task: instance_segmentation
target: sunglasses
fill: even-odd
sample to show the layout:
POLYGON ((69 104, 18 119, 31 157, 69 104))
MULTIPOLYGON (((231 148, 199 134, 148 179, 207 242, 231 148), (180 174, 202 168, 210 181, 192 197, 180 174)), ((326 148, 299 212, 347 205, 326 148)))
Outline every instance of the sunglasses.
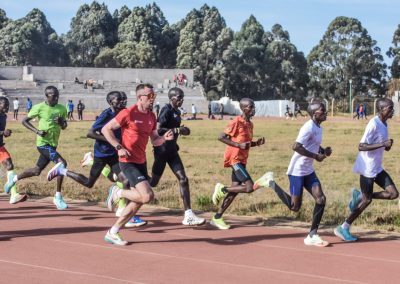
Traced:
POLYGON ((148 88, 144 88, 146 89, 139 90, 137 94, 138 97, 143 96, 147 96, 149 100, 152 100, 156 98, 158 96, 154 93, 153 89, 148 88))

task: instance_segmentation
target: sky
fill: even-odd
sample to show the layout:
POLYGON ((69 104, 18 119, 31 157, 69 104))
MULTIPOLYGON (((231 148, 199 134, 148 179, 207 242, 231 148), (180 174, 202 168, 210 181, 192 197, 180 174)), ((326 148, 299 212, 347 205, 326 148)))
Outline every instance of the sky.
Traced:
MULTIPOLYGON (((252 15, 261 23, 266 31, 270 31, 272 26, 277 23, 281 24, 284 30, 289 32, 291 42, 307 56, 313 47, 317 45, 319 41, 323 36, 329 25, 337 16, 344 16, 358 19, 372 38, 377 41, 377 46, 381 48, 386 63, 390 65, 392 60, 386 57, 385 53, 392 44, 393 35, 400 22, 400 1, 390 0, 266 0, 185 0, 160 0, 156 1, 136 0, 106 0, 97 2, 106 4, 111 14, 124 5, 131 9, 137 6, 142 6, 154 2, 160 7, 169 23, 173 24, 184 18, 192 9, 198 9, 204 4, 216 7, 224 18, 228 27, 236 31, 240 30, 242 23, 252 15)), ((59 35, 69 30, 71 21, 80 6, 85 3, 89 4, 93 1, 76 0, 54 1, 44 0, 0 0, 0 6, 6 13, 7 17, 15 20, 25 16, 32 8, 37 8, 44 12, 49 22, 59 35)))

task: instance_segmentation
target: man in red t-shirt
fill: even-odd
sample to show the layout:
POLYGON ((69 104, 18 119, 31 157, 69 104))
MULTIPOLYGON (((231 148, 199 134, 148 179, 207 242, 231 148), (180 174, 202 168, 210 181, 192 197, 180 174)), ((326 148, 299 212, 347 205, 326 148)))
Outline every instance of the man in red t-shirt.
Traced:
POLYGON ((136 213, 142 205, 151 201, 154 197, 154 193, 148 181, 146 158, 145 152, 149 137, 153 145, 158 146, 168 140, 172 140, 174 137, 172 130, 167 131, 163 136, 159 136, 156 127, 156 119, 155 114, 151 111, 156 97, 153 88, 150 84, 139 84, 136 89, 137 102, 132 106, 119 112, 117 116, 108 123, 102 129, 102 133, 107 140, 118 152, 120 167, 122 171, 128 179, 131 190, 122 190, 116 187, 111 187, 107 200, 107 206, 111 211, 114 204, 122 197, 131 201, 122 212, 121 216, 106 234, 105 241, 117 245, 126 245, 127 241, 123 240, 119 231, 136 213), (122 137, 120 142, 114 135, 114 130, 121 128, 122 137))
POLYGON ((221 207, 210 222, 210 224, 220 229, 229 229, 230 225, 226 224, 222 217, 223 214, 230 205, 237 195, 239 193, 250 193, 254 191, 254 184, 246 169, 246 165, 250 147, 259 146, 263 145, 266 142, 264 137, 260 138, 256 141, 252 141, 253 137, 253 123, 249 120, 255 115, 255 105, 253 100, 248 98, 243 98, 240 102, 240 107, 242 111, 242 115, 233 119, 225 129, 218 139, 227 145, 224 155, 224 167, 232 167, 232 185, 227 187, 220 183, 217 183, 212 198, 213 203, 217 205, 223 200, 221 207))

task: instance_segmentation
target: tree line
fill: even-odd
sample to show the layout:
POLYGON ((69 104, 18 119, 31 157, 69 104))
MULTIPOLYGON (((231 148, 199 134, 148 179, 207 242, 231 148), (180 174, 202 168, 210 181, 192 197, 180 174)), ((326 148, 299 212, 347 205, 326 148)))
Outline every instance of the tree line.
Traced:
POLYGON ((391 48, 385 53, 393 60, 389 67, 384 63, 382 52, 358 19, 346 17, 338 17, 333 20, 318 43, 307 56, 297 50, 296 46, 290 41, 289 33, 280 24, 276 24, 266 31, 253 15, 246 20, 239 31, 235 32, 227 26, 224 19, 217 8, 205 4, 199 9, 192 9, 185 18, 174 24, 170 25, 156 3, 130 9, 125 5, 111 14, 106 5, 95 1, 90 4, 81 5, 71 21, 70 30, 65 34, 57 35, 43 12, 35 8, 24 17, 17 20, 7 18, 6 12, 0 8, 0 66, 19 65, 96 67, 135 68, 187 68, 194 69, 195 80, 202 84, 209 99, 216 99, 227 94, 234 99, 250 97, 256 100, 279 99, 303 100, 311 96, 342 99, 348 96, 350 80, 353 94, 383 96, 388 90, 393 91, 398 84, 400 76, 400 24, 394 34, 391 48))

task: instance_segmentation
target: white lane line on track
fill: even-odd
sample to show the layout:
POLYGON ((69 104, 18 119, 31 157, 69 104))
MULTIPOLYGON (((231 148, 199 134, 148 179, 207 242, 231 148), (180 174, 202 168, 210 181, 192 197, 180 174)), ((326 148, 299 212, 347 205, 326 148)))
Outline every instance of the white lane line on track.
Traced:
MULTIPOLYGON (((35 238, 45 240, 46 242, 51 241, 63 243, 104 249, 122 251, 128 253, 137 253, 145 255, 150 255, 159 257, 163 257, 173 259, 178 259, 182 260, 200 262, 210 264, 232 266, 234 267, 247 269, 272 272, 286 275, 289 274, 294 276, 298 276, 308 278, 327 280, 338 282, 350 283, 359 284, 364 284, 367 282, 354 281, 345 279, 329 277, 305 273, 295 272, 286 270, 282 270, 251 265, 240 264, 217 261, 196 258, 177 256, 166 254, 144 251, 139 250, 125 249, 124 247, 120 247, 108 245, 108 246, 92 244, 70 241, 55 239, 48 237, 39 237, 35 236, 35 238)), ((131 283, 137 283, 136 281, 131 283)))
POLYGON ((14 261, 5 260, 0 258, 0 262, 16 265, 28 267, 36 269, 41 269, 59 272, 73 274, 77 275, 86 276, 97 278, 122 282, 127 283, 142 284, 146 284, 143 282, 139 282, 122 279, 117 278, 104 275, 94 274, 82 272, 68 270, 51 267, 38 265, 34 265, 32 264, 14 261))

